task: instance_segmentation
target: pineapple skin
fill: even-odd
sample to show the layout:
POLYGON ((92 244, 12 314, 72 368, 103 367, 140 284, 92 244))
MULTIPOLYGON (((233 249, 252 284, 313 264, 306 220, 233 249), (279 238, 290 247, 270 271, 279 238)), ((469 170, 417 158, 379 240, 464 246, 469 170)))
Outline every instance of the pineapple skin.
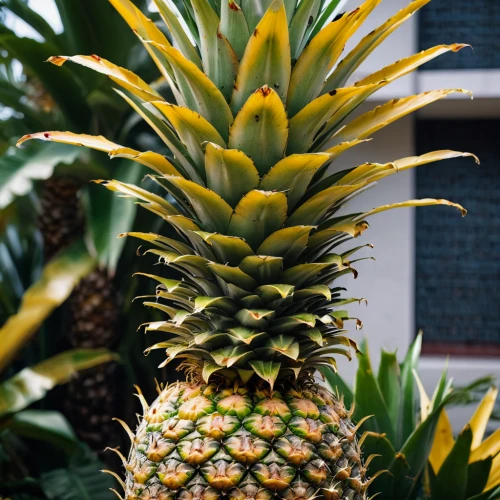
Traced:
POLYGON ((220 498, 231 500, 269 500, 275 498, 290 500, 304 500, 312 498, 365 500, 365 476, 354 426, 344 405, 328 390, 313 384, 291 385, 285 383, 273 391, 267 388, 192 383, 172 384, 162 391, 157 399, 146 411, 139 425, 126 463, 125 500, 214 500, 220 498))

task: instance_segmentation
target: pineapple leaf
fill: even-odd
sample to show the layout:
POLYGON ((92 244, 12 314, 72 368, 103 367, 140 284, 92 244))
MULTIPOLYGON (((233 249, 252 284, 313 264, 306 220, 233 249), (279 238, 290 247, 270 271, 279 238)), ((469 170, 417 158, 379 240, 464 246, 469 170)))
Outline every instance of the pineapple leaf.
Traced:
POLYGON ((283 158, 288 140, 288 121, 284 106, 277 93, 265 85, 252 93, 237 115, 229 131, 229 147, 240 150, 252 159, 261 176, 266 174, 273 165, 283 158))
POLYGON ((155 3, 161 15, 184 57, 196 65, 202 71, 202 66, 200 58, 196 49, 193 45, 189 37, 184 30, 176 14, 171 7, 167 0, 154 0, 155 3))
POLYGON ((247 243, 253 248, 257 248, 267 237, 279 229, 283 224, 286 218, 287 212, 287 203, 286 196, 280 192, 272 192, 256 190, 252 190, 243 197, 235 208, 227 230, 227 234, 244 238, 247 243))
POLYGON ((220 32, 226 37, 239 60, 241 60, 250 37, 250 33, 245 16, 241 8, 235 0, 221 0, 221 15, 220 32))
POLYGON ((81 279, 92 271, 95 266, 95 260, 91 257, 82 241, 77 241, 59 254, 45 266, 40 280, 31 286, 24 295, 19 311, 8 319, 0 330, 2 341, 0 345, 0 372, 7 366, 17 351, 24 346, 27 341, 38 329, 44 320, 51 314, 54 309, 64 302, 81 279))
POLYGON ((336 88, 343 87, 351 75, 374 49, 402 24, 407 20, 418 10, 431 0, 414 0, 406 7, 402 9, 395 15, 390 18, 383 24, 364 37, 354 49, 339 63, 334 71, 328 78, 323 89, 323 93, 327 93, 336 88))
POLYGON ((295 261, 300 256, 307 246, 309 235, 315 226, 295 226, 288 228, 280 229, 274 232, 265 239, 257 249, 257 254, 279 256, 291 261, 295 261))
POLYGON ((249 190, 257 188, 259 184, 259 174, 255 166, 250 158, 240 151, 224 149, 217 145, 212 143, 207 143, 205 150, 205 168, 207 180, 207 187, 220 195, 231 207, 235 207, 240 200, 249 190))
POLYGON ((397 429, 399 422, 399 415, 402 393, 401 395, 400 374, 400 368, 397 359, 396 353, 392 353, 382 350, 381 355, 381 359, 378 373, 377 382, 386 404, 393 428, 397 429))
POLYGON ((317 152, 312 154, 305 154, 288 156, 277 163, 266 173, 260 182, 259 189, 270 191, 282 191, 287 193, 287 197, 288 209, 291 210, 299 201, 306 191, 308 186, 314 175, 318 170, 331 156, 317 152))
POLYGON ((81 65, 99 73, 106 75, 114 82, 131 92, 139 98, 147 102, 154 100, 162 100, 161 95, 153 89, 137 75, 126 69, 118 66, 96 55, 87 56, 79 55, 74 56, 52 56, 46 61, 58 66, 62 66, 68 61, 81 65))
POLYGON ((200 33, 200 47, 204 70, 209 78, 219 89, 227 101, 230 99, 238 67, 238 59, 227 39, 220 31, 219 26, 220 22, 219 18, 207 0, 191 0, 197 25, 200 33))
POLYGON ((233 117, 230 109, 223 95, 210 79, 193 63, 184 57, 177 49, 156 44, 155 42, 151 42, 151 46, 167 60, 171 66, 177 85, 179 91, 182 96, 183 103, 192 110, 197 112, 214 126, 226 142, 229 128, 233 120, 233 117))
MULTIPOLYGON (((467 476, 467 489, 464 498, 469 499, 474 498, 475 496, 480 494, 488 488, 489 477, 493 467, 493 457, 488 457, 486 459, 468 464, 466 478, 467 476)), ((435 483, 431 484, 434 488, 435 483)))
POLYGON ((254 360, 249 362, 249 363, 255 371, 258 376, 267 382, 268 382, 272 390, 275 382, 279 373, 281 363, 269 361, 261 361, 254 360))
POLYGON ((310 33, 319 15, 321 6, 322 0, 302 0, 299 4, 290 22, 289 31, 291 56, 292 60, 297 60, 302 51, 310 33))
POLYGON ((231 107, 235 115, 255 90, 265 85, 272 86, 281 100, 286 100, 290 78, 291 66, 286 14, 283 0, 274 0, 271 4, 252 34, 240 63, 231 100, 231 107))

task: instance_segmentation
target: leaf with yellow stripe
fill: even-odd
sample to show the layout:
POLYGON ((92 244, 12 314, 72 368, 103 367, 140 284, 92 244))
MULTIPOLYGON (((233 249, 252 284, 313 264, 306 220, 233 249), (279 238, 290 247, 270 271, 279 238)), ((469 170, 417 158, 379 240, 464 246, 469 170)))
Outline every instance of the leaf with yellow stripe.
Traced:
POLYGON ((352 74, 376 47, 380 45, 383 41, 418 10, 431 0, 414 0, 409 5, 402 9, 395 15, 390 18, 383 24, 364 37, 359 43, 338 65, 332 74, 328 77, 323 90, 324 93, 328 92, 333 89, 343 86, 352 74))
POLYGON ((435 474, 437 474, 442 465, 454 446, 453 430, 446 411, 443 409, 439 417, 435 433, 435 435, 431 451, 429 455, 429 461, 435 474))
POLYGON ((28 140, 35 139, 51 142, 56 142, 85 147, 109 153, 114 150, 121 148, 122 146, 111 141, 102 136, 96 136, 84 134, 76 134, 72 132, 50 131, 42 132, 24 135, 17 143, 18 147, 28 140))
POLYGON ((328 154, 320 153, 313 153, 309 154, 297 154, 288 156, 280 161, 272 167, 262 179, 259 185, 259 189, 270 191, 286 191, 288 202, 288 209, 290 210, 295 206, 305 193, 310 182, 317 171, 330 157, 328 154))
POLYGON ((207 182, 207 187, 217 193, 232 207, 236 206, 242 196, 251 190, 257 188, 259 181, 259 174, 252 160, 242 152, 236 149, 224 149, 217 145, 212 143, 207 143, 205 150, 205 166, 207 182))
POLYGON ((217 193, 201 186, 194 182, 178 177, 169 176, 167 181, 172 184, 182 192, 192 206, 195 213, 202 226, 202 230, 224 233, 229 223, 233 210, 217 193))
POLYGON ((169 80, 171 79, 171 74, 168 69, 157 57, 145 41, 153 41, 169 47, 170 43, 167 38, 152 21, 148 18, 129 0, 109 0, 110 2, 130 27, 139 37, 162 74, 169 80))
MULTIPOLYGON (((289 122, 290 129, 287 150, 288 154, 305 152, 310 150, 313 143, 317 138, 328 126, 329 121, 335 118, 339 112, 343 112, 347 106, 356 96, 360 96, 362 101, 366 92, 373 92, 375 86, 371 85, 369 86, 359 87, 353 86, 336 90, 315 99, 298 112, 289 122)), ((358 100, 350 106, 354 109, 358 100)))
POLYGON ((215 143, 222 147, 226 147, 226 143, 216 129, 206 120, 199 114, 189 109, 164 102, 152 102, 150 104, 156 107, 167 119, 176 131, 195 163, 198 174, 205 180, 205 157, 202 145, 206 141, 215 143))
POLYGON ((264 175, 276 163, 283 158, 288 138, 288 124, 287 115, 283 104, 277 93, 265 85, 253 93, 248 99, 236 117, 229 133, 229 147, 240 150, 252 159, 260 175, 264 175))
POLYGON ((154 100, 162 100, 161 95, 152 88, 136 74, 124 68, 118 66, 96 55, 87 56, 79 55, 74 56, 52 56, 46 61, 58 66, 62 66, 65 62, 70 61, 88 68, 107 76, 113 81, 146 102, 154 100))
POLYGON ((472 445, 472 449, 477 448, 481 444, 490 418, 494 408, 498 394, 498 389, 495 387, 491 387, 488 391, 475 411, 469 422, 473 434, 472 445))
POLYGON ((224 96, 227 101, 229 101, 238 68, 238 60, 236 55, 225 36, 221 33, 219 28, 220 20, 208 1, 206 0, 191 0, 196 20, 200 35, 200 46, 204 70, 207 75, 218 88, 224 96))
POLYGON ((193 63, 202 71, 202 66, 200 58, 196 49, 193 45, 190 40, 178 19, 176 14, 172 10, 167 0, 154 0, 161 16, 168 27, 177 45, 184 56, 187 59, 193 63))
POLYGON ((267 237, 282 227, 287 215, 287 200, 285 195, 280 192, 272 192, 257 190, 252 190, 241 199, 235 209, 226 232, 227 234, 244 238, 249 245, 253 248, 257 248, 267 237))
POLYGON ((340 56, 346 42, 380 1, 381 0, 367 0, 360 8, 345 14, 339 19, 330 23, 317 34, 304 49, 293 68, 291 76, 290 85, 287 101, 288 116, 293 116, 321 93, 325 80, 340 56))
POLYGON ((450 206, 456 208, 461 212, 462 216, 464 216, 467 214, 467 210, 459 204, 451 202, 447 200, 441 199, 435 199, 428 198, 424 199, 420 199, 410 200, 403 202, 391 204, 380 206, 358 216, 357 220, 380 213, 385 211, 399 208, 418 207, 426 206, 443 205, 450 206))
POLYGON ((291 53, 292 60, 295 60, 299 57, 311 31, 320 13, 321 6, 324 2, 321 0, 302 0, 295 11, 289 26, 289 33, 291 53))
POLYGON ((229 128, 233 121, 233 117, 230 109, 224 97, 215 84, 194 64, 183 56, 177 49, 170 47, 162 46, 152 42, 151 44, 155 50, 162 54, 168 61, 172 68, 177 84, 178 89, 182 96, 186 106, 197 112, 213 125, 224 139, 227 140, 229 128))
POLYGON ((404 116, 425 106, 454 93, 471 93, 463 89, 440 89, 399 99, 394 99, 358 117, 333 135, 332 140, 334 145, 339 144, 343 142, 366 138, 377 131, 404 116))
POLYGON ((285 100, 288 90, 291 69, 290 52, 286 14, 283 0, 274 0, 252 34, 240 63, 231 100, 231 108, 235 115, 255 90, 265 85, 272 86, 281 100, 285 100))
POLYGON ((125 158, 139 163, 151 169, 157 173, 163 175, 170 175, 183 176, 166 157, 158 153, 152 151, 140 152, 130 148, 124 148, 123 147, 110 151, 109 154, 111 158, 125 158))

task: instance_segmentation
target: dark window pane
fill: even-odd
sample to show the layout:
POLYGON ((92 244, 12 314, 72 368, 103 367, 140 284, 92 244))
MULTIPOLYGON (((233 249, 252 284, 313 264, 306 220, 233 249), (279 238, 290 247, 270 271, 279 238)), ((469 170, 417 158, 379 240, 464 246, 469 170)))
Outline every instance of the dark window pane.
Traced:
POLYGON ((416 210, 416 327, 424 329, 424 340, 428 344, 491 346, 490 353, 494 353, 494 345, 500 346, 500 141, 499 137, 500 120, 422 120, 417 123, 417 153, 421 154, 438 149, 466 150, 476 153, 481 159, 481 165, 477 167, 471 158, 459 158, 417 168, 416 181, 417 198, 446 198, 461 204, 468 209, 468 214, 463 220, 455 209, 443 207, 433 207, 416 210))
POLYGON ((477 69, 500 68, 500 7, 500 0, 435 0, 421 9, 419 21, 419 40, 420 50, 444 43, 467 43, 473 45, 474 51, 465 48, 457 54, 449 55, 444 55, 426 64, 422 69, 477 69))

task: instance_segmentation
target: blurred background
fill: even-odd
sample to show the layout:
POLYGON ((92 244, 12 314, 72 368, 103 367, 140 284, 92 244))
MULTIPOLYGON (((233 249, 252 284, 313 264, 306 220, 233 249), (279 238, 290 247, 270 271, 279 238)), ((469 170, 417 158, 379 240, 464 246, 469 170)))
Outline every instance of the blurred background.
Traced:
MULTIPOLYGON (((167 96, 169 92, 139 43, 106 0, 0 0, 0 325, 0 493, 14 499, 50 498, 79 499, 83 496, 60 496, 77 477, 96 488, 92 500, 114 498, 101 492, 112 482, 96 472, 102 467, 119 468, 111 453, 103 454, 104 443, 126 444, 111 416, 119 416, 133 425, 138 402, 131 396, 133 384, 139 384, 149 400, 155 395, 154 378, 164 381, 176 379, 174 369, 156 370, 162 355, 145 358, 141 353, 152 341, 135 331, 141 323, 153 317, 131 298, 153 292, 141 278, 131 278, 132 273, 153 263, 153 259, 135 257, 136 245, 114 236, 138 228, 167 232, 129 203, 88 182, 96 178, 117 178, 126 182, 139 182, 145 173, 136 165, 61 144, 32 145, 19 151, 13 144, 25 133, 49 129, 101 134, 127 146, 166 153, 146 125, 113 94, 109 79, 75 66, 59 68, 41 62, 53 54, 97 54, 136 72, 167 96), (38 458, 27 466, 24 457, 28 454, 38 458), (21 305, 25 308, 23 316, 14 316, 21 305), (31 483, 26 477, 43 478, 31 483)), ((374 140, 350 151, 341 158, 346 168, 368 162, 385 162, 438 149, 454 149, 473 152, 481 158, 481 166, 473 166, 471 158, 454 159, 397 174, 353 202, 359 210, 414 198, 431 197, 451 199, 469 209, 465 220, 454 211, 438 207, 396 210, 374 217, 359 242, 375 244, 371 253, 377 260, 358 263, 359 278, 345 283, 354 296, 365 297, 369 303, 351 308, 364 321, 364 330, 352 333, 355 340, 367 336, 375 366, 382 350, 396 351, 401 361, 420 329, 424 332, 419 374, 428 392, 432 392, 449 355, 448 370, 458 387, 488 376, 500 377, 500 140, 500 3, 496 0, 434 0, 386 40, 360 67, 353 82, 396 60, 441 43, 469 43, 473 48, 445 55, 379 91, 359 109, 359 114, 391 99, 439 88, 462 87, 474 92, 474 101, 454 94, 380 131, 374 140)), ((358 40, 407 4, 409 0, 383 0, 354 38, 358 40)), ((466 405, 450 409, 453 426, 460 430, 475 408, 466 405)), ((357 365, 339 359, 339 368, 346 381, 352 381, 357 365)), ((159 18, 147 0, 134 1, 157 22, 159 18)), ((355 8, 361 0, 343 1, 346 10, 355 8)))

